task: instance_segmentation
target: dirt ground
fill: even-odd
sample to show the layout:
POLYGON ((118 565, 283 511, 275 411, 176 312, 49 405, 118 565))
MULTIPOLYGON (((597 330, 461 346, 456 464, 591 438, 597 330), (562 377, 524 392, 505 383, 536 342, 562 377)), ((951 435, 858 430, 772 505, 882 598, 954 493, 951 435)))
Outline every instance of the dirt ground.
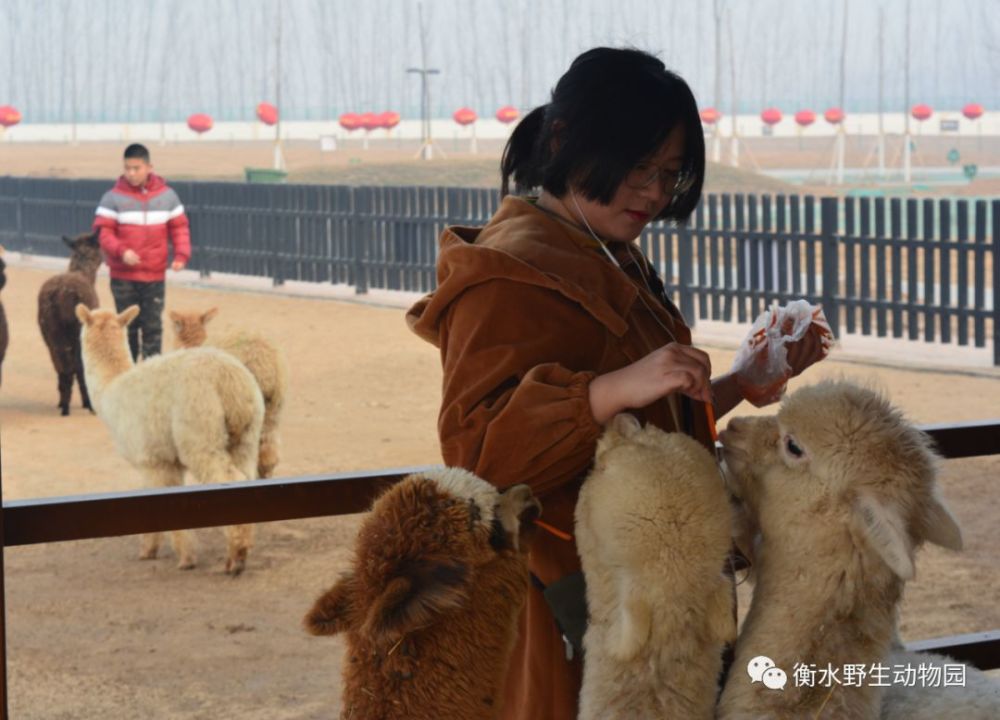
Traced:
MULTIPOLYGON (((306 636, 299 622, 312 601, 345 567, 358 516, 262 524, 246 573, 235 581, 222 573, 224 550, 221 531, 199 530, 202 563, 194 571, 176 571, 171 551, 156 561, 138 561, 138 538, 130 537, 13 548, 5 553, 11 716, 19 719, 166 718, 316 719, 334 717, 339 704, 340 641, 306 636)), ((212 332, 251 325, 271 336, 285 349, 292 368, 290 398, 282 428, 284 451, 278 474, 283 476, 439 463, 435 432, 440 376, 436 351, 408 333, 401 308, 177 285, 168 286, 167 308, 221 308, 212 332)), ((115 454, 108 431, 99 419, 75 407, 70 418, 58 416, 56 380, 35 323, 37 290, 50 273, 12 263, 2 296, 12 332, 0 393, 0 439, 2 443, 4 500, 137 488, 138 475, 115 454)), ((1000 473, 1000 457, 946 462, 942 479, 943 492, 964 528, 967 548, 962 555, 926 548, 918 559, 919 577, 907 590, 902 627, 908 640, 1000 628, 1000 557, 995 551, 1000 504, 994 481, 1000 473)), ((917 422, 940 422, 996 418, 998 374, 990 370, 954 372, 859 365, 836 354, 809 374, 808 380, 840 374, 879 384, 917 422)), ((716 368, 727 368, 733 355, 731 348, 708 347, 716 368)), ((98 279, 102 306, 112 306, 106 276, 98 279)))

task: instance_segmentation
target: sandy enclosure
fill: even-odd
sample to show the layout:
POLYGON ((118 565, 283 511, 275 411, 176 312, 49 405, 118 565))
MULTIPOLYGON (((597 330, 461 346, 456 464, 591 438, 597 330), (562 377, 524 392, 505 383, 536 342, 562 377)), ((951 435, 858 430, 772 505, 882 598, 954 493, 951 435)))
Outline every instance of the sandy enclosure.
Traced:
MULTIPOLYGON (((5 553, 11 710, 16 718, 329 718, 339 706, 340 642, 335 639, 307 637, 299 622, 314 598, 344 570, 358 517, 346 517, 262 524, 244 576, 234 580, 223 574, 224 544, 220 530, 200 530, 201 565, 193 571, 177 571, 169 549, 158 561, 138 561, 138 538, 131 537, 14 548, 5 553)), ((172 284, 167 287, 167 308, 221 308, 212 332, 248 325, 267 333, 285 349, 291 364, 291 391, 283 426, 284 452, 277 474, 285 476, 439 463, 435 429, 440 379, 437 351, 408 332, 401 308, 172 284)), ((12 334, 0 391, 0 435, 5 499, 130 489, 138 486, 138 475, 114 453, 108 432, 99 419, 79 409, 77 397, 70 418, 58 416, 56 380, 35 322, 37 289, 52 272, 13 263, 2 295, 12 334)), ((996 553, 1000 457, 947 462, 942 487, 966 532, 967 550, 961 556, 927 548, 918 559, 918 578, 907 591, 902 627, 908 639, 1000 628, 1000 556, 996 553)), ((839 351, 808 378, 840 375, 877 383, 919 423, 996 418, 999 374, 990 368, 943 372, 933 369, 861 364, 839 351)), ((733 347, 707 346, 716 368, 729 367, 733 347)), ((112 307, 106 275, 98 279, 102 306, 112 307)), ((907 344, 899 344, 899 358, 907 356, 907 344)))

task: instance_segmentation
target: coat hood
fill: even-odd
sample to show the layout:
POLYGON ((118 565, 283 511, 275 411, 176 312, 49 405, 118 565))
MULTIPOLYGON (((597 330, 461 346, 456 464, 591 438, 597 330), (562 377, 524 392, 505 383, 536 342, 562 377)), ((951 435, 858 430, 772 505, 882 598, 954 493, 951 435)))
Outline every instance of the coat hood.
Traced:
MULTIPOLYGON (((422 338, 437 346, 441 320, 451 303, 467 289, 481 283, 499 279, 551 289, 577 303, 612 333, 620 337, 627 329, 626 317, 639 291, 619 269, 606 260, 596 240, 576 228, 536 207, 533 202, 520 197, 508 196, 488 224, 484 228, 449 227, 440 235, 437 268, 437 289, 418 301, 408 312, 406 317, 409 327, 422 338)), ((625 243, 609 243, 617 257, 625 251, 625 243)))

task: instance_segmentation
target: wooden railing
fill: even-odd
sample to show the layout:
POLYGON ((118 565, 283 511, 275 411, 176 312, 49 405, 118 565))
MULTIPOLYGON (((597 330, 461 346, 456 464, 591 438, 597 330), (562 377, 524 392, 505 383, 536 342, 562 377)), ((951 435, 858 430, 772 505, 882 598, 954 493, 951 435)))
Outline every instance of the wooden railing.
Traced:
MULTIPOLYGON (((241 482, 235 483, 10 501, 4 503, 0 512, 0 533, 4 539, 0 552, 0 720, 9 720, 8 707, 3 559, 5 548, 42 543, 69 541, 183 529, 342 515, 366 511, 378 494, 407 475, 428 468, 412 467, 368 472, 241 482)), ((953 459, 1000 454, 1000 420, 924 426, 945 458, 953 459)), ((914 650, 939 652, 984 670, 1000 668, 1000 630, 913 642, 909 647, 914 650)))

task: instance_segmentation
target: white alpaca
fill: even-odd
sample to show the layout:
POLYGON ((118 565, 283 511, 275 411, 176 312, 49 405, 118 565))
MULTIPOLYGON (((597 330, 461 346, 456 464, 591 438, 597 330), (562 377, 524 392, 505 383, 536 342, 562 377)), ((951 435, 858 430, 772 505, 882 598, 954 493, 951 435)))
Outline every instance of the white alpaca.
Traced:
MULTIPOLYGON (((234 358, 219 350, 203 348, 154 357, 134 366, 127 344, 126 327, 139 313, 135 305, 116 316, 112 311, 91 311, 82 303, 75 308, 82 325, 81 340, 86 380, 97 414, 109 428, 119 454, 140 471, 149 486, 177 486, 183 483, 185 469, 200 483, 216 483, 257 478, 258 449, 264 409, 260 391, 250 372, 234 358)), ((227 528, 228 550, 226 571, 235 575, 243 571, 253 535, 253 525, 241 525, 227 528)), ((191 531, 177 531, 172 536, 180 568, 190 568, 197 564, 191 531)), ((141 558, 154 558, 158 552, 161 533, 144 535, 141 558)))
POLYGON ((598 443, 594 468, 582 486, 576 510, 575 532, 587 587, 589 623, 584 639, 584 669, 579 716, 580 720, 656 720, 660 718, 713 719, 723 645, 736 637, 732 586, 722 573, 731 543, 731 514, 728 497, 713 456, 693 439, 678 433, 666 433, 650 425, 642 428, 634 417, 625 414, 615 417, 598 443))
MULTIPOLYGON (((213 342, 211 346, 216 347, 234 356, 250 370, 261 389, 265 406, 258 463, 258 475, 263 478, 271 477, 279 459, 280 445, 278 426, 287 391, 288 381, 287 364, 281 351, 271 341, 259 334, 245 331, 235 331, 213 342)), ((181 348, 192 348, 204 345, 207 339, 206 325, 218 312, 216 307, 203 312, 186 312, 170 311, 169 315, 172 321, 175 335, 175 346, 181 348)))
POLYGON ((914 575, 913 555, 924 540, 958 551, 962 545, 959 527, 938 496, 935 480, 937 460, 927 436, 912 426, 878 394, 845 382, 826 382, 802 389, 786 399, 776 417, 732 419, 722 437, 731 490, 742 499, 760 532, 755 550, 756 584, 753 599, 736 647, 736 657, 719 704, 719 718, 842 718, 874 720, 880 715, 881 688, 865 682, 857 686, 828 682, 795 683, 796 664, 820 669, 886 662, 893 639, 897 608, 905 581, 914 575), (752 682, 746 671, 750 663, 763 657, 774 662, 762 681, 752 682), (782 670, 787 680, 783 690, 770 687, 780 683, 782 670))

